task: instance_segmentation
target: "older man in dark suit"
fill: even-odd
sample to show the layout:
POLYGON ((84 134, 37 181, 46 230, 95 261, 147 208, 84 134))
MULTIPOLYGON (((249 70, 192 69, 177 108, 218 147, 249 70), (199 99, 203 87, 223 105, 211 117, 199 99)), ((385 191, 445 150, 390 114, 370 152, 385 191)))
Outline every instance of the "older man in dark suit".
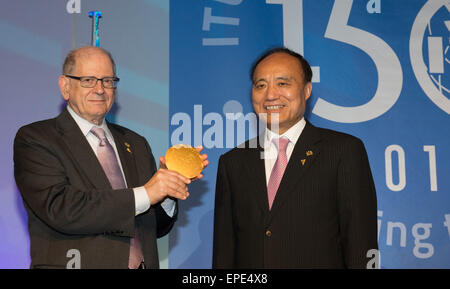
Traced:
MULTIPOLYGON (((159 268, 156 239, 168 233, 176 220, 177 212, 177 199, 186 199, 189 195, 187 185, 192 181, 177 173, 166 169, 164 157, 160 158, 160 169, 156 171, 156 164, 149 145, 145 139, 129 129, 105 121, 105 116, 114 104, 117 81, 114 62, 107 50, 95 47, 84 47, 70 52, 63 65, 63 74, 59 77, 58 82, 62 96, 67 102, 67 107, 57 118, 36 122, 23 127, 17 133, 14 144, 15 179, 23 198, 28 215, 30 240, 31 268, 159 268)), ((206 166, 207 156, 202 155, 206 166)))
POLYGON ((350 135, 315 127, 304 118, 306 100, 310 97, 312 88, 311 80, 312 74, 310 66, 302 56, 285 48, 277 48, 267 52, 256 61, 252 71, 252 101, 255 112, 266 121, 267 127, 256 148, 251 147, 252 140, 244 144, 244 148, 238 147, 221 156, 219 161, 216 188, 213 257, 213 268, 365 268, 377 245, 377 205, 375 189, 367 156, 363 143, 358 139, 350 135))

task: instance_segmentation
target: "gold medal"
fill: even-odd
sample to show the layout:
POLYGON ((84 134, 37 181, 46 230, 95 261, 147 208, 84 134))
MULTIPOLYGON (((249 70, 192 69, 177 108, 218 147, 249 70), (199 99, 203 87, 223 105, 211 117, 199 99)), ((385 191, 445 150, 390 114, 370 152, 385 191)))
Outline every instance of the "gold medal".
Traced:
POLYGON ((188 178, 195 178, 200 174, 203 169, 203 161, 199 152, 194 148, 189 145, 183 144, 175 145, 168 149, 165 155, 166 165, 169 170, 175 171, 188 178))

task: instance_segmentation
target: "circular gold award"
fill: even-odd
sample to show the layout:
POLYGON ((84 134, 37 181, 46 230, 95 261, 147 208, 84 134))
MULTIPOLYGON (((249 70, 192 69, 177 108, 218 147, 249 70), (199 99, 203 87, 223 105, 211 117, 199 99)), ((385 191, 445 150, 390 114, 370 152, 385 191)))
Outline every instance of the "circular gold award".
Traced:
POLYGON ((189 145, 183 144, 177 144, 168 149, 165 155, 166 165, 169 170, 172 170, 177 172, 188 178, 195 178, 200 174, 203 169, 203 161, 199 152, 194 148, 189 145))

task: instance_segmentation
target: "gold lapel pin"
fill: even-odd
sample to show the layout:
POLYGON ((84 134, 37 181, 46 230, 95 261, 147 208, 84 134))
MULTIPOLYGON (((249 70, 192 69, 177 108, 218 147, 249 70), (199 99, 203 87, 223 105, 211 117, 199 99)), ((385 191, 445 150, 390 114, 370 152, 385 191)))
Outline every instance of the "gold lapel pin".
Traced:
POLYGON ((129 153, 133 153, 132 152, 130 148, 131 147, 129 143, 126 142, 124 143, 127 148, 126 149, 129 153))
POLYGON ((301 161, 303 167, 306 161, 306 159, 302 159, 301 161))
POLYGON ((309 150, 306 152, 306 156, 310 156, 314 154, 313 153, 311 150, 309 150))

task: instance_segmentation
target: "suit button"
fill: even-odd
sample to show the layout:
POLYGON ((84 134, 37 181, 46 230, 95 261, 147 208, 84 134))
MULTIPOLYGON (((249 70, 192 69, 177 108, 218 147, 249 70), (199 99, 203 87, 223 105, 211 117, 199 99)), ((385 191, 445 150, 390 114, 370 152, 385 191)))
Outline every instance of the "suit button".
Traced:
POLYGON ((265 234, 267 237, 271 237, 272 232, 269 230, 268 229, 265 233, 265 234))

